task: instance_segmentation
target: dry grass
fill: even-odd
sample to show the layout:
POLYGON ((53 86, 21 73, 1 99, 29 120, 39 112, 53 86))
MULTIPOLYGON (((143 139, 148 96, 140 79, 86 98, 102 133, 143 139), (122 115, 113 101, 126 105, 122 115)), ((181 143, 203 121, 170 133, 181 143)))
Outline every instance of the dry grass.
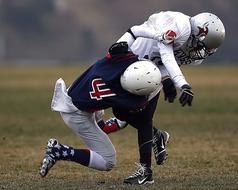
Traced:
MULTIPOLYGON (((187 68, 184 72, 193 86, 196 95, 193 106, 189 108, 182 108, 178 103, 170 104, 164 102, 162 94, 154 121, 156 125, 170 132, 171 140, 168 146, 169 158, 164 166, 153 165, 155 184, 151 186, 139 187, 123 185, 122 180, 134 170, 134 164, 138 159, 138 155, 136 131, 130 127, 110 136, 117 150, 117 167, 110 172, 100 172, 67 162, 60 162, 52 169, 47 177, 43 179, 39 177, 38 172, 39 164, 44 153, 44 146, 49 137, 56 137, 63 143, 79 147, 84 147, 80 140, 66 127, 57 113, 52 113, 49 107, 55 80, 62 76, 68 84, 83 70, 79 67, 70 67, 29 67, 0 67, 0 103, 1 107, 0 114, 0 189, 118 189, 202 189, 206 190, 215 189, 238 189, 238 100, 238 67, 229 67, 219 66, 187 68)), ((108 117, 111 111, 107 111, 108 117)))

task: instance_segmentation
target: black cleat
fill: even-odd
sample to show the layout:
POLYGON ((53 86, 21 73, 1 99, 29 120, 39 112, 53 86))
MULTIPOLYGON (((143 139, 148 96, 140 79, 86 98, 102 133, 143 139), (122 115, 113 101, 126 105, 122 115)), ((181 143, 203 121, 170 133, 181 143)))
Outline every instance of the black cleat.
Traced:
POLYGON ((40 169, 39 173, 41 177, 45 177, 50 169, 53 167, 57 160, 56 158, 57 154, 57 152, 55 152, 55 149, 60 149, 60 145, 56 139, 49 139, 49 140, 46 147, 46 152, 44 157, 41 163, 40 169))
POLYGON ((169 140, 170 136, 168 132, 159 130, 160 129, 155 130, 154 128, 154 133, 152 146, 156 162, 158 165, 162 165, 164 163, 168 156, 168 154, 166 150, 166 146, 169 140))
POLYGON ((150 167, 146 167, 139 163, 137 163, 135 164, 139 167, 138 168, 135 172, 135 173, 128 177, 129 178, 124 179, 124 183, 127 184, 136 185, 153 184, 154 182, 152 175, 153 172, 152 171, 150 167))

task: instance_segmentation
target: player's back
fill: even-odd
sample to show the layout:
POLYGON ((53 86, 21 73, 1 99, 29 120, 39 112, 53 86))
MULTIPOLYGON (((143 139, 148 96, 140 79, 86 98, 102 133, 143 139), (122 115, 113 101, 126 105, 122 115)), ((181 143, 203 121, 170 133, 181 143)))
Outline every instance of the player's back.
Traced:
POLYGON ((78 109, 88 111, 93 111, 101 109, 105 109, 111 107, 120 107, 132 109, 136 109, 146 102, 146 97, 134 95, 122 89, 120 82, 120 77, 129 65, 133 63, 138 60, 138 57, 131 53, 126 54, 128 55, 119 56, 115 56, 111 58, 106 57, 98 61, 94 64, 81 75, 71 86, 68 91, 68 95, 72 98, 73 103, 78 109))
POLYGON ((156 13, 150 16, 149 18, 144 24, 155 29, 157 33, 161 33, 162 34, 170 30, 174 31, 176 34, 175 42, 180 40, 181 42, 181 40, 184 41, 179 43, 184 43, 188 38, 190 36, 191 30, 190 17, 180 12, 166 11, 164 12, 162 12, 156 13), (180 38, 184 38, 186 40, 184 40, 180 38))
MULTIPOLYGON (((190 35, 191 31, 191 27, 189 19, 190 17, 182 13, 178 12, 168 11, 164 11, 166 12, 161 12, 153 14, 149 17, 147 21, 145 21, 142 25, 151 29, 156 31, 156 33, 161 34, 165 33, 170 30, 174 31, 176 33, 176 37, 173 43, 174 50, 178 49, 183 46, 183 45, 188 39, 190 35)), ((149 56, 152 55, 152 52, 159 52, 160 50, 159 43, 162 43, 155 40, 146 38, 142 38, 138 37, 135 41, 130 48, 136 54, 141 58, 147 55, 149 56)))

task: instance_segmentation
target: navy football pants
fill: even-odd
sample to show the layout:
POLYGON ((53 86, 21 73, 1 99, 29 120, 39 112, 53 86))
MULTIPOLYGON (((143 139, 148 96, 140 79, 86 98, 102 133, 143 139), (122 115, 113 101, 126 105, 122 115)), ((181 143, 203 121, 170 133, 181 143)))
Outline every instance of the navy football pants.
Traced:
POLYGON ((152 144, 153 124, 153 116, 156 109, 157 104, 159 96, 159 94, 153 98, 146 107, 146 108, 141 111, 137 112, 132 112, 129 110, 122 109, 118 108, 113 108, 113 114, 119 119, 127 122, 132 126, 138 130, 138 140, 140 159, 140 163, 142 163, 149 167, 151 166, 151 160, 152 144))

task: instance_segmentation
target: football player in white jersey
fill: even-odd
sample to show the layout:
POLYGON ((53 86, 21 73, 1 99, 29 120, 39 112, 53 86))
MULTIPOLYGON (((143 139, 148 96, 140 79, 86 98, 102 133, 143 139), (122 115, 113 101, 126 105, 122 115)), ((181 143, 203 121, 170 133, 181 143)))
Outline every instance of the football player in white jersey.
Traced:
MULTIPOLYGON (((166 11, 153 14, 143 24, 131 27, 117 42, 127 42, 131 50, 141 58, 147 58, 153 61, 159 68, 162 75, 165 99, 172 103, 177 95, 176 88, 182 90, 179 99, 182 106, 192 106, 193 94, 191 85, 187 82, 180 68, 181 65, 192 64, 201 64, 206 58, 214 53, 224 40, 225 36, 225 29, 221 20, 215 15, 211 13, 201 13, 192 17, 179 12, 166 11)), ((152 119, 154 114, 159 96, 159 89, 150 95, 150 103, 145 109, 139 112, 132 113, 128 110, 113 109, 113 112, 116 117, 111 119, 105 123, 101 122, 101 128, 107 133, 112 132, 124 127, 129 124, 138 129, 138 139, 140 158, 140 162, 138 170, 133 174, 124 180, 124 183, 135 184, 153 183, 151 164, 151 147, 153 147, 156 161, 158 165, 162 164, 167 157, 165 146, 168 141, 169 137, 168 133, 152 127, 153 123, 152 119)))

